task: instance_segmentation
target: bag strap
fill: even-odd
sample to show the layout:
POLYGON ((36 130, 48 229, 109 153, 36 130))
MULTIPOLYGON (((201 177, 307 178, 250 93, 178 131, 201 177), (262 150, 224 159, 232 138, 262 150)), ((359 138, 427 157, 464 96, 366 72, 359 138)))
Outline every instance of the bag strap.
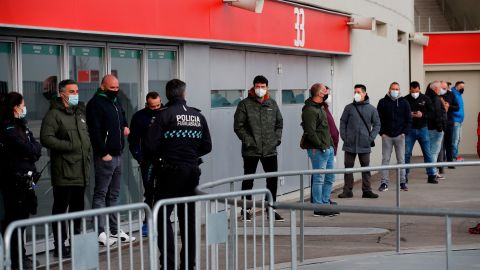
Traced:
POLYGON ((371 134, 371 131, 366 122, 363 116, 360 112, 357 106, 355 104, 354 106, 357 112, 361 118, 361 119, 368 131, 370 137, 371 134))

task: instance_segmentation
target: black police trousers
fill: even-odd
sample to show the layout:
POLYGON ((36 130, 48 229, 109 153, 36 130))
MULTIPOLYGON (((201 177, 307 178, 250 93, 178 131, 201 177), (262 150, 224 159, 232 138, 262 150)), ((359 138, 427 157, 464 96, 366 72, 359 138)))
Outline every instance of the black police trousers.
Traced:
MULTIPOLYGON (((190 165, 182 164, 163 169, 159 168, 155 168, 156 174, 156 184, 155 199, 160 200, 170 198, 182 197, 195 195, 194 190, 199 182, 200 171, 197 165, 190 165)), ((181 236, 182 248, 180 254, 180 269, 185 269, 186 264, 188 269, 194 269, 195 265, 195 203, 189 203, 186 205, 182 203, 177 205, 177 211, 176 215, 178 219, 181 236), (185 221, 185 211, 188 215, 185 221), (188 251, 188 255, 186 258, 186 251, 188 251), (185 238, 188 234, 188 239, 185 238)), ((175 257, 174 244, 176 243, 175 238, 170 220, 170 216, 174 208, 173 204, 160 208, 158 220, 158 246, 161 254, 160 259, 161 269, 166 269, 175 270, 175 257), (164 230, 165 228, 166 238, 164 236, 164 230)))

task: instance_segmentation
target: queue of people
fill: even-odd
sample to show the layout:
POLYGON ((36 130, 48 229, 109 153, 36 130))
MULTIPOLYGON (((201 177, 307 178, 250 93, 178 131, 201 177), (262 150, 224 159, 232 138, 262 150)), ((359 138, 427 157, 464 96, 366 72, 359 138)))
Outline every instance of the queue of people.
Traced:
MULTIPOLYGON (((85 189, 89 182, 89 171, 92 163, 95 173, 92 209, 118 205, 122 170, 122 156, 127 136, 130 151, 140 167, 146 202, 151 208, 156 200, 193 195, 200 178, 201 157, 211 152, 212 144, 207 122, 198 109, 186 105, 186 83, 177 79, 170 80, 166 86, 167 103, 163 105, 158 92, 147 93, 145 108, 135 113, 129 126, 119 96, 119 81, 114 75, 105 75, 97 91, 86 106, 79 99, 80 90, 77 83, 72 80, 61 81, 58 86, 58 93, 51 101, 51 106, 43 120, 40 133, 40 143, 49 150, 53 193, 52 215, 83 210, 85 189)), ((463 103, 464 83, 460 80, 450 91, 445 81, 433 81, 423 95, 418 82, 411 82, 409 94, 402 98, 399 82, 391 83, 385 97, 380 100, 376 108, 372 105, 365 85, 357 84, 353 90, 353 101, 344 108, 338 129, 330 111, 331 91, 325 84, 315 83, 309 90, 310 96, 305 102, 301 115, 302 136, 300 140, 300 148, 305 149, 314 169, 334 169, 339 137, 343 140, 344 168, 353 168, 357 155, 362 167, 370 166, 370 155, 378 134, 382 137, 382 165, 388 165, 394 149, 398 164, 410 163, 414 144, 418 140, 426 163, 434 162, 445 154, 447 161, 461 160, 457 153, 464 113, 463 103)), ((27 112, 22 94, 12 92, 3 97, 0 113, 0 136, 1 166, 8 180, 0 182, 6 213, 3 228, 15 220, 26 218, 36 212, 36 199, 33 187, 40 176, 34 164, 41 156, 41 146, 29 130, 25 119, 27 112)), ((283 118, 278 105, 269 95, 267 78, 259 74, 254 79, 248 97, 238 102, 234 118, 234 130, 241 142, 244 174, 254 174, 260 161, 265 172, 278 171, 277 148, 282 142, 283 118)), ((192 203, 178 208, 183 244, 188 243, 188 250, 182 249, 182 254, 188 253, 188 263, 182 259, 182 268, 193 269, 195 265, 194 238, 195 211, 192 203), (185 211, 189 217, 185 221, 185 211)), ((115 215, 110 215, 109 220, 98 218, 98 243, 107 246, 120 242, 135 242, 135 237, 120 230, 115 215)), ((318 204, 337 204, 331 200, 332 187, 335 180, 335 174, 313 174, 311 180, 311 202, 318 204)), ((54 234, 54 256, 71 257, 67 242, 67 225, 62 223, 59 234, 54 234)), ((163 256, 168 253, 167 266, 173 268, 174 249, 172 228, 168 223, 166 239, 159 235, 159 247, 163 256), (162 249, 166 240, 167 250, 162 249)), ((380 196, 372 190, 370 172, 362 172, 362 198, 375 199, 380 196)), ((343 192, 337 196, 342 199, 353 197, 353 174, 349 173, 344 176, 343 192)), ((437 184, 443 177, 437 167, 426 168, 428 183, 437 184)), ((388 190, 390 172, 382 170, 379 191, 384 192, 388 190)), ((278 178, 267 178, 267 187, 276 201, 278 178)), ((18 258, 18 253, 23 254, 24 266, 32 265, 23 251, 12 245, 12 258, 18 258)), ((401 190, 408 191, 408 170, 401 170, 401 190)), ((246 221, 252 220, 251 209, 242 209, 241 218, 246 221)), ((314 211, 314 216, 336 216, 337 212, 314 211)), ((252 189, 254 180, 244 180, 242 190, 252 189)), ((80 223, 75 221, 71 235, 80 232, 80 223)), ((280 222, 286 220, 275 211, 275 221, 280 222)), ((170 216, 173 207, 166 207, 166 216, 170 216)), ((146 223, 141 227, 144 234, 149 230, 146 223)), ((164 223, 160 222, 158 230, 162 232, 164 223)))

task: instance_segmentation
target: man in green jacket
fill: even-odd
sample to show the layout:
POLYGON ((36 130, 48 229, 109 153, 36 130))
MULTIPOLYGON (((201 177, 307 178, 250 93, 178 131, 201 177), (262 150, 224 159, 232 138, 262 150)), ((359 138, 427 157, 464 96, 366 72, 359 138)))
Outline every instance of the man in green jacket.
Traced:
MULTIPOLYGON (((52 214, 59 214, 67 212, 67 208, 71 212, 84 210, 84 193, 88 180, 90 165, 90 158, 91 146, 85 116, 85 107, 83 103, 79 103, 79 92, 77 83, 72 80, 64 80, 59 83, 59 97, 53 100, 50 108, 43 120, 41 128, 40 139, 43 146, 50 150, 51 176, 51 180, 54 200, 52 210, 52 214)), ((54 237, 54 246, 55 244, 54 256, 58 257, 61 253, 61 257, 70 257, 70 249, 65 246, 66 230, 66 224, 61 225, 61 239, 58 239, 57 229, 57 222, 53 224, 54 237)), ((74 223, 74 234, 80 233, 80 224, 78 221, 74 223)))
MULTIPOLYGON (((269 97, 268 88, 268 80, 263 75, 257 75, 253 81, 253 86, 248 93, 248 97, 241 101, 238 105, 234 117, 234 130, 236 134, 242 142, 242 155, 244 163, 244 174, 255 174, 259 160, 261 162, 265 172, 274 172, 278 170, 277 151, 277 146, 281 144, 281 140, 283 125, 283 119, 277 104, 274 100, 269 97)), ((275 202, 276 197, 278 181, 277 177, 267 178, 267 189, 269 189, 275 202)), ((253 188, 254 180, 246 180, 242 182, 242 190, 248 190, 253 188)), ((240 213, 243 219, 250 221, 252 213, 246 209, 240 213)), ((275 212, 275 221, 285 221, 279 214, 275 212)), ((250 200, 252 198, 246 197, 250 200)))
MULTIPOLYGON (((310 98, 305 101, 305 105, 302 109, 302 126, 304 131, 301 143, 301 148, 306 149, 312 164, 313 169, 334 169, 334 144, 330 133, 326 110, 322 103, 329 97, 326 93, 326 88, 323 84, 317 83, 310 88, 310 98)), ((311 189, 312 203, 319 204, 331 204, 330 196, 335 178, 335 174, 313 174, 312 177, 311 189)), ((334 216, 340 214, 336 212, 320 211, 314 211, 314 216, 334 216)))

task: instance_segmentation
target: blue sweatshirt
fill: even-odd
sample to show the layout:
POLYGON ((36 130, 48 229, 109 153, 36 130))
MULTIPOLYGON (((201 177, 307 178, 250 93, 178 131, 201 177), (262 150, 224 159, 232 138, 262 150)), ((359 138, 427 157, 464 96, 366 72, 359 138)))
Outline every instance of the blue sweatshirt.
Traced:
POLYGON ((455 96, 458 104, 459 106, 459 110, 454 112, 453 113, 453 120, 454 122, 463 123, 464 119, 464 104, 463 100, 462 95, 456 88, 457 87, 452 87, 452 89, 451 89, 455 96))

